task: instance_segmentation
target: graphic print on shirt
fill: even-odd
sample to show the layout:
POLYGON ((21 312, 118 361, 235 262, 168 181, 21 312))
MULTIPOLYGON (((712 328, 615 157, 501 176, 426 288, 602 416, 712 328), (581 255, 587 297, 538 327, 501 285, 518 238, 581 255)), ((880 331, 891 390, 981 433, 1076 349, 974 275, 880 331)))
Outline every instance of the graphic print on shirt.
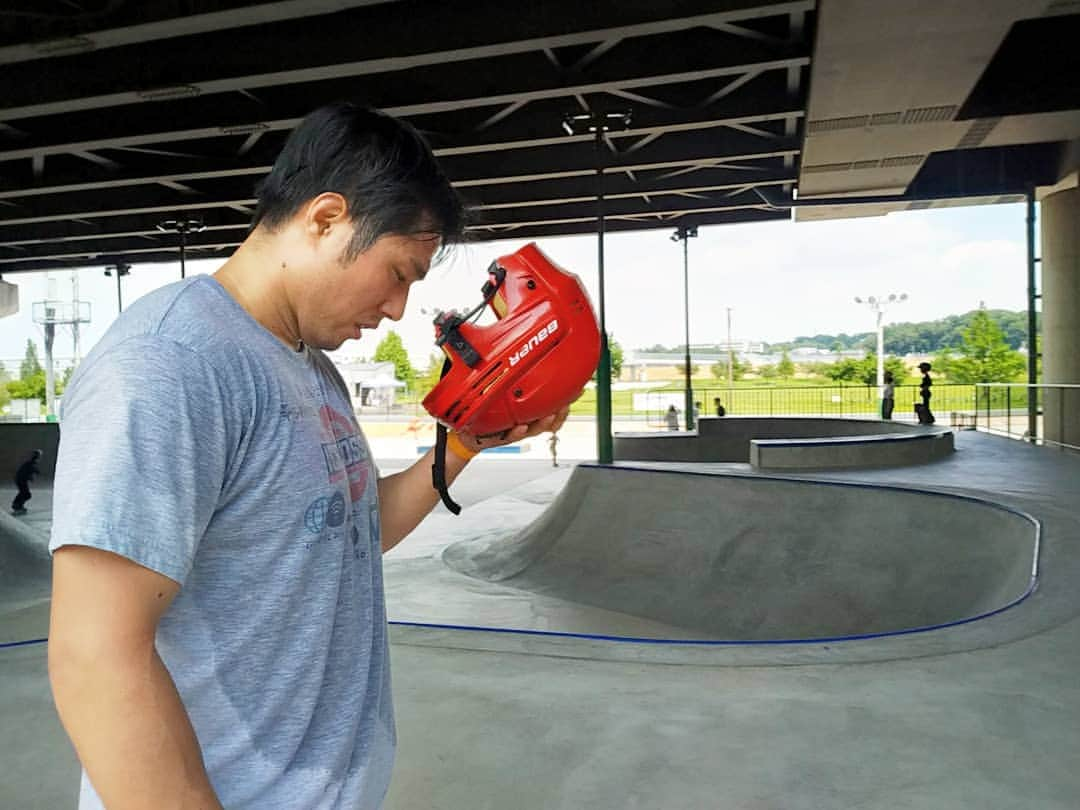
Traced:
POLYGON ((319 410, 322 435, 320 445, 328 482, 332 487, 330 494, 318 497, 307 507, 304 518, 305 529, 312 537, 304 546, 309 549, 322 542, 351 542, 354 559, 364 559, 368 555, 360 547, 360 539, 356 521, 348 521, 355 505, 363 500, 369 481, 371 468, 366 447, 353 420, 324 404, 319 410), (348 488, 348 501, 343 489, 346 484, 348 488))
POLYGON ((346 513, 345 497, 339 492, 335 492, 331 497, 320 497, 311 503, 305 514, 305 526, 310 534, 320 534, 325 527, 338 528, 344 524, 346 513))
POLYGON ((361 500, 366 490, 369 476, 370 466, 365 449, 352 420, 325 404, 320 410, 320 416, 325 435, 322 448, 330 483, 338 483, 347 478, 351 500, 355 503, 361 500))

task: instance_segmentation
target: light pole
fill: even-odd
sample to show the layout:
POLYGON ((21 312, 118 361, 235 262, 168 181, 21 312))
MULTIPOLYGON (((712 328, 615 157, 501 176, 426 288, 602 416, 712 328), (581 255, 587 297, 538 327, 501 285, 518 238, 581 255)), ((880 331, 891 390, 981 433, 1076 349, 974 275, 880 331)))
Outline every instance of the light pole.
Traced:
POLYGON ((131 265, 118 261, 113 267, 107 268, 104 272, 105 277, 111 277, 115 270, 117 283, 118 310, 118 314, 122 312, 122 303, 121 278, 130 274, 131 265))
POLYGON ((732 307, 726 307, 727 321, 727 352, 728 356, 727 360, 728 408, 732 408, 734 354, 733 350, 731 325, 732 317, 732 307))
POLYGON ((611 400, 611 363, 606 326, 604 260, 605 211, 604 204, 604 178, 605 148, 604 141, 606 133, 619 126, 625 129, 629 126, 631 116, 628 112, 592 112, 568 115, 563 118, 562 125, 568 135, 588 133, 593 135, 596 169, 597 226, 598 240, 598 306, 601 346, 597 375, 597 455, 599 464, 610 464, 613 460, 612 415, 611 400))
POLYGON ((670 238, 675 242, 682 242, 683 248, 684 292, 685 359, 685 427, 687 431, 692 431, 695 427, 695 421, 691 374, 691 363, 689 329, 688 257, 688 240, 698 235, 697 226, 680 225, 670 238))
POLYGON ((180 258, 181 278, 186 278, 186 258, 187 234, 202 232, 206 227, 202 220, 194 219, 175 219, 161 222, 157 225, 157 229, 163 232, 174 232, 180 235, 180 258))
POLYGON ((854 298, 855 303, 868 305, 876 314, 877 364, 877 385, 880 391, 884 383, 884 360, 883 327, 884 315, 889 306, 906 301, 908 297, 906 293, 899 294, 891 294, 887 297, 871 296, 865 299, 858 296, 854 298))

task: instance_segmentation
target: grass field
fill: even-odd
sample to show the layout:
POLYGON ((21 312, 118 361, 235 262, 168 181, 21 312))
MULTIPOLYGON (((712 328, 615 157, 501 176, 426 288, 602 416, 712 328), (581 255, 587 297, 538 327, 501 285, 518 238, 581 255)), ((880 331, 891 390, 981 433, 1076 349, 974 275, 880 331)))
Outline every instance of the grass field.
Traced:
MULTIPOLYGON (((713 398, 719 397, 730 416, 823 415, 873 417, 880 413, 880 403, 876 386, 823 384, 819 379, 777 381, 757 380, 736 382, 731 389, 710 377, 693 380, 693 400, 702 402, 701 415, 713 415, 713 398)), ((612 391, 612 413, 614 417, 661 423, 668 404, 674 404, 681 414, 684 408, 683 386, 681 380, 633 389, 618 388, 612 391), (636 395, 638 405, 645 408, 634 409, 636 395)), ((972 412, 975 408, 976 388, 971 385, 936 384, 933 389, 932 410, 939 415, 954 411, 972 412)), ((913 403, 918 400, 918 385, 902 385, 895 388, 895 407, 897 416, 913 414, 913 403)), ((591 386, 571 408, 571 415, 592 417, 596 412, 596 389, 591 386)), ((423 410, 418 401, 398 400, 404 411, 420 414, 423 410)), ((1012 407, 1026 407, 1026 392, 1018 388, 1012 407)))
MULTIPOLYGON (((719 397, 729 415, 824 415, 873 417, 879 413, 880 403, 876 387, 809 384, 803 385, 762 385, 756 381, 748 384, 736 383, 733 388, 702 385, 694 388, 694 400, 702 402, 701 415, 713 415, 713 398, 719 397)), ((681 411, 685 408, 682 384, 671 384, 655 388, 632 390, 613 390, 612 395, 613 416, 645 418, 649 421, 659 421, 670 403, 681 411), (634 410, 634 394, 647 401, 645 410, 634 410)), ((975 410, 975 387, 970 385, 940 385, 934 387, 931 408, 938 413, 975 410)), ((918 400, 918 386, 897 386, 895 391, 896 413, 913 413, 913 403, 918 400)), ((573 406, 571 412, 576 415, 592 415, 596 409, 596 391, 590 388, 573 406)))

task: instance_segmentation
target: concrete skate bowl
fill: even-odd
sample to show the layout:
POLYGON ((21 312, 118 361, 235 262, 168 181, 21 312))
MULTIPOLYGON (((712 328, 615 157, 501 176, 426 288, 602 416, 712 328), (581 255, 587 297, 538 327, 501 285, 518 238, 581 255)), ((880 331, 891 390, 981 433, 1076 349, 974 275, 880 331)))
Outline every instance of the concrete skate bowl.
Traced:
POLYGON ((0 513, 0 646, 21 642, 27 639, 44 637, 47 630, 51 569, 51 561, 47 550, 48 538, 42 533, 5 514, 0 513))
MULTIPOLYGON (((689 638, 715 642, 764 643, 857 639, 938 629, 983 618, 1019 604, 1033 591, 1037 570, 1040 524, 1024 513, 974 498, 875 486, 732 475, 722 476, 617 467, 582 466, 575 470, 562 493, 536 522, 513 537, 461 541, 443 551, 444 564, 470 577, 631 616, 690 632, 689 638)), ((594 635, 625 637, 597 625, 594 635)))
POLYGON ((954 452, 954 436, 950 429, 876 420, 806 417, 703 417, 695 432, 638 433, 617 433, 614 438, 614 458, 618 461, 702 462, 747 463, 758 469, 787 470, 844 469, 896 466, 925 463, 947 457, 954 452))

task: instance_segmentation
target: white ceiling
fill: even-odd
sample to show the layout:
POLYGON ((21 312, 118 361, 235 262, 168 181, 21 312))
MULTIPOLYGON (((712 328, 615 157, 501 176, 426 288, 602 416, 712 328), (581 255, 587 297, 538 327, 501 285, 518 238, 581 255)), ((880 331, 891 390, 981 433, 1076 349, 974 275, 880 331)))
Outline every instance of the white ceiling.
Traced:
MULTIPOLYGON (((903 194, 931 152, 958 149, 1080 139, 1080 111, 961 121, 953 120, 1014 22, 1046 14, 1080 12, 1080 2, 1069 0, 820 0, 817 42, 812 63, 806 137, 799 184, 799 198, 903 194)), ((873 215, 910 208, 912 204, 894 205, 797 208, 797 220, 873 215)), ((1002 199, 994 196, 983 201, 996 202, 1002 199)), ((946 200, 932 205, 950 205, 946 200)))

